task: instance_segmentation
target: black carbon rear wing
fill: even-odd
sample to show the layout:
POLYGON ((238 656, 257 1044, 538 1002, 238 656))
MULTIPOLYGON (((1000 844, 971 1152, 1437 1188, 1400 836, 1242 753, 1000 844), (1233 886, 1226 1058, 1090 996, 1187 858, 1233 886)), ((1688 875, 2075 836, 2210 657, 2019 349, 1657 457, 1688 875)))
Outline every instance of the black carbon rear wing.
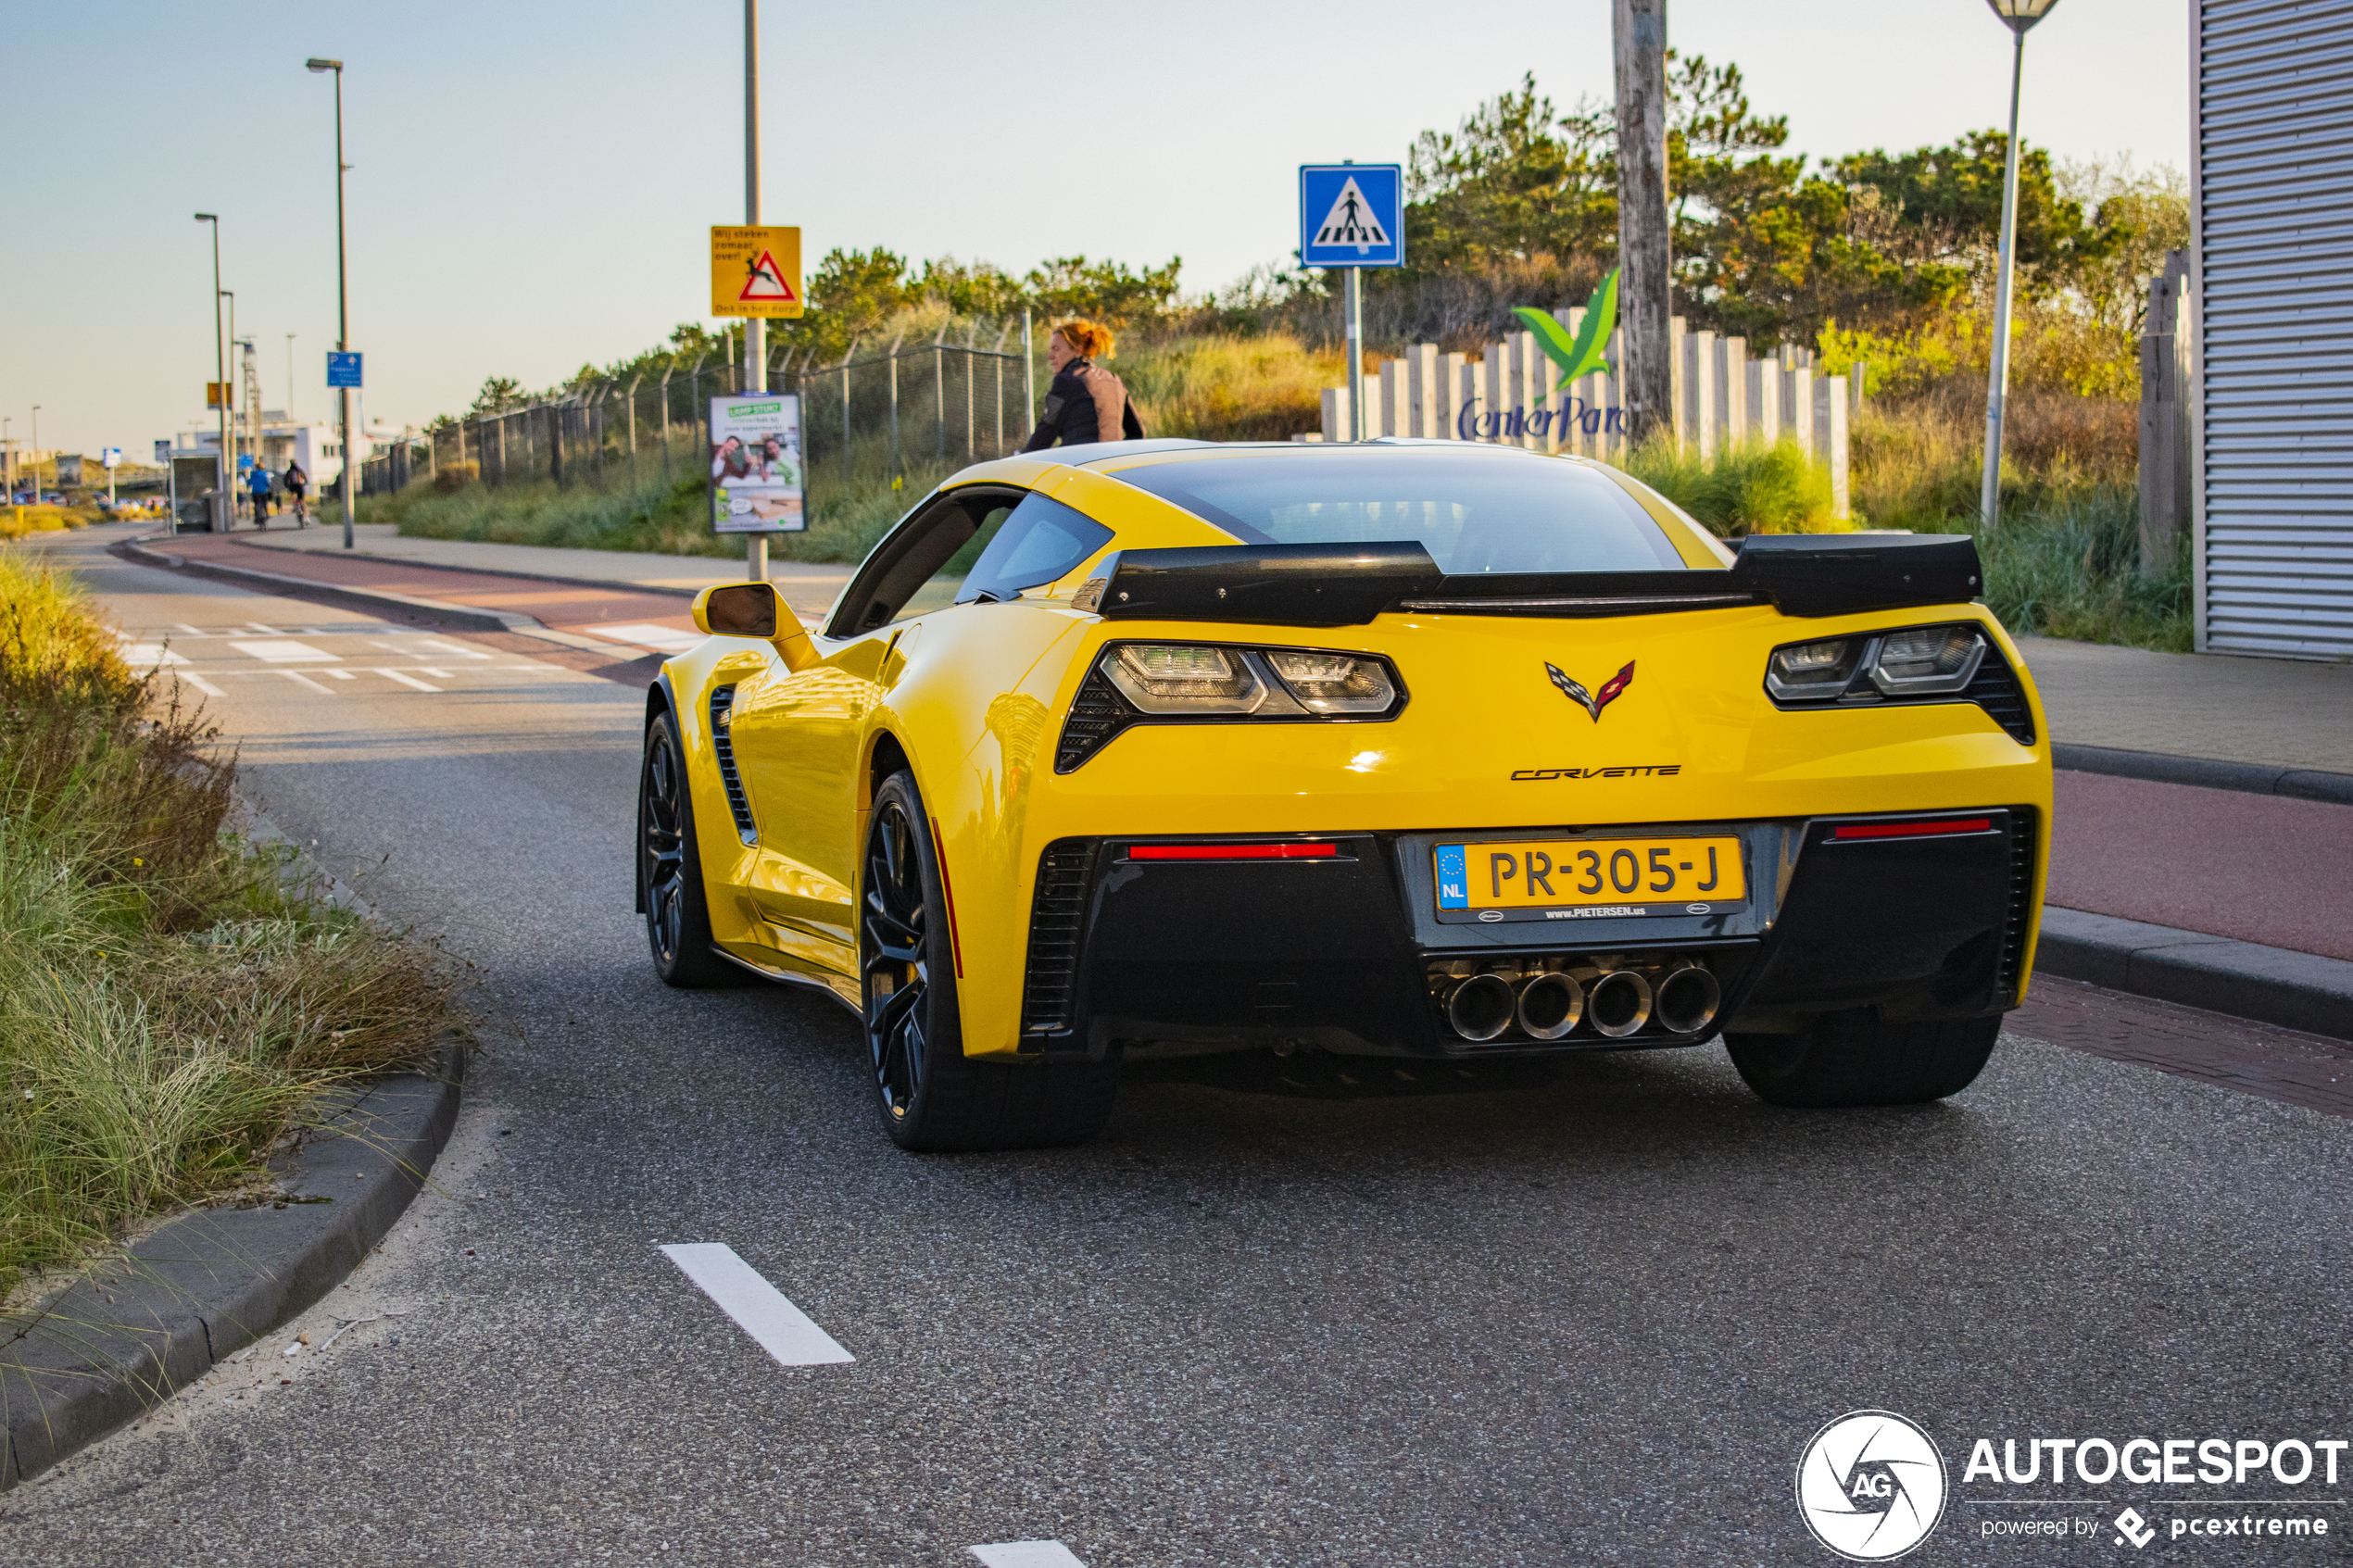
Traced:
POLYGON ((1982 592, 1982 567, 1969 535, 1870 534, 1751 536, 1743 539, 1732 568, 1616 572, 1444 574, 1418 542, 1143 549, 1116 552, 1081 589, 1075 602, 1109 619, 1222 621, 1310 626, 1362 625, 1389 610, 1564 618, 1610 617, 1768 604, 1792 616, 1814 617, 1969 602, 1982 592))

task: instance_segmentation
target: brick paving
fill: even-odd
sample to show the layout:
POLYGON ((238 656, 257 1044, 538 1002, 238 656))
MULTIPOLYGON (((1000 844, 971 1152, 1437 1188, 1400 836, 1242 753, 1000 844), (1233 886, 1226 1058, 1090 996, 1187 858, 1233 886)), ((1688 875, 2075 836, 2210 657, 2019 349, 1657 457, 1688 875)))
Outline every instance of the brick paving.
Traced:
POLYGON ((2004 1025, 2010 1032, 2120 1061, 2135 1062, 2178 1075, 2337 1116, 2353 1116, 2353 1045, 2037 973, 2025 1006, 2008 1015, 2004 1025))
POLYGON ((2353 961, 2353 806, 2062 771, 2057 773, 2048 902, 2059 906, 2353 961))

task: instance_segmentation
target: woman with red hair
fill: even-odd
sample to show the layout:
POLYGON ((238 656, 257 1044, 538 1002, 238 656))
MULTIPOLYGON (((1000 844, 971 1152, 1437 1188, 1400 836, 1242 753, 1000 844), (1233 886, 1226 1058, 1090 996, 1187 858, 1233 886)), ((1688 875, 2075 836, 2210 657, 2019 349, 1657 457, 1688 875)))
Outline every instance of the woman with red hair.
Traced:
POLYGON ((1041 408, 1039 421, 1023 450, 1035 451, 1052 446, 1058 439, 1064 446, 1141 439, 1143 429, 1118 377, 1094 361, 1111 356, 1114 339, 1107 327, 1076 319, 1057 326, 1050 336, 1047 357, 1054 377, 1041 408))

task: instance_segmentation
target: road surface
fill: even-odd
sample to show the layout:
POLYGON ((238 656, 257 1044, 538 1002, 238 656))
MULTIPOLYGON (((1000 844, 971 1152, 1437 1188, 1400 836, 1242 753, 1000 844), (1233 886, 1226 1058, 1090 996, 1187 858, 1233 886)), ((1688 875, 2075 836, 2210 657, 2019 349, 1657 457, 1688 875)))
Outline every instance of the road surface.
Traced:
MULTIPOLYGON (((1961 1475, 1976 1437, 2342 1437, 2353 1263, 2353 1121, 2017 1035, 1974 1087, 1946 1105, 1853 1114, 1777 1111, 1748 1095, 1718 1046, 1485 1072, 1302 1057, 1131 1073, 1107 1133, 1077 1150, 912 1158, 881 1135, 852 1020, 821 997, 768 988, 678 994, 654 981, 631 905, 630 840, 642 693, 484 639, 430 632, 122 563, 84 535, 57 542, 139 644, 163 642, 204 682, 262 809, 388 914, 439 934, 478 973, 486 1044, 434 1189, 308 1326, 364 1318, 330 1349, 279 1355, 291 1329, 147 1420, 0 1499, 0 1557, 27 1563, 972 1564, 975 1545, 1055 1541, 1089 1566, 1830 1562, 1791 1499, 1800 1450, 1831 1417, 1872 1406, 1902 1412, 1936 1436, 1951 1476, 1944 1521, 1913 1562, 2107 1559, 2110 1534, 2061 1546, 1985 1537, 1993 1520, 2110 1514, 2184 1498, 2332 1517, 2334 1537, 2247 1547, 2228 1561, 2342 1561, 2353 1482, 2173 1487, 2002 1486, 1961 1475), (724 1243, 854 1361, 784 1366, 659 1248, 724 1243)), ((2060 1028, 2128 1055, 2149 1008, 2078 987, 2060 1028)), ((2178 1009, 2173 1026, 2216 1052, 2290 1047, 2178 1009)), ((2303 1046, 2314 1085, 2339 1059, 2303 1046)))

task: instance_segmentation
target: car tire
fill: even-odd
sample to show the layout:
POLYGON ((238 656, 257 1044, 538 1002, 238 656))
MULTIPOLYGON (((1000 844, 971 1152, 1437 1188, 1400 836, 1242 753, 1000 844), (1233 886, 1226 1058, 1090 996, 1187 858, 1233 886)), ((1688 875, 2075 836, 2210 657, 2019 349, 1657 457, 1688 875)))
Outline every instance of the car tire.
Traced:
POLYGON ((885 1130, 900 1148, 919 1151, 976 1151, 1055 1147, 1086 1141, 1099 1131, 1112 1110, 1118 1061, 1041 1062, 974 1060, 964 1054, 957 986, 957 960, 931 828, 912 773, 901 770, 877 789, 860 863, 860 954, 863 1027, 869 1066, 885 1130))
POLYGON ((1839 1108, 1923 1103, 1949 1097, 1972 1084, 1987 1061, 2002 1027, 2000 1017, 1939 1022, 1881 1022, 1867 1010, 1818 1016, 1805 1031, 1793 1035, 1724 1035, 1732 1062, 1748 1086, 1769 1104, 1793 1108, 1839 1108))
POLYGON ((714 952, 686 753, 673 715, 664 708, 648 724, 641 763, 637 851, 640 897, 654 969, 664 984, 680 988, 712 988, 740 984, 743 972, 714 952))

